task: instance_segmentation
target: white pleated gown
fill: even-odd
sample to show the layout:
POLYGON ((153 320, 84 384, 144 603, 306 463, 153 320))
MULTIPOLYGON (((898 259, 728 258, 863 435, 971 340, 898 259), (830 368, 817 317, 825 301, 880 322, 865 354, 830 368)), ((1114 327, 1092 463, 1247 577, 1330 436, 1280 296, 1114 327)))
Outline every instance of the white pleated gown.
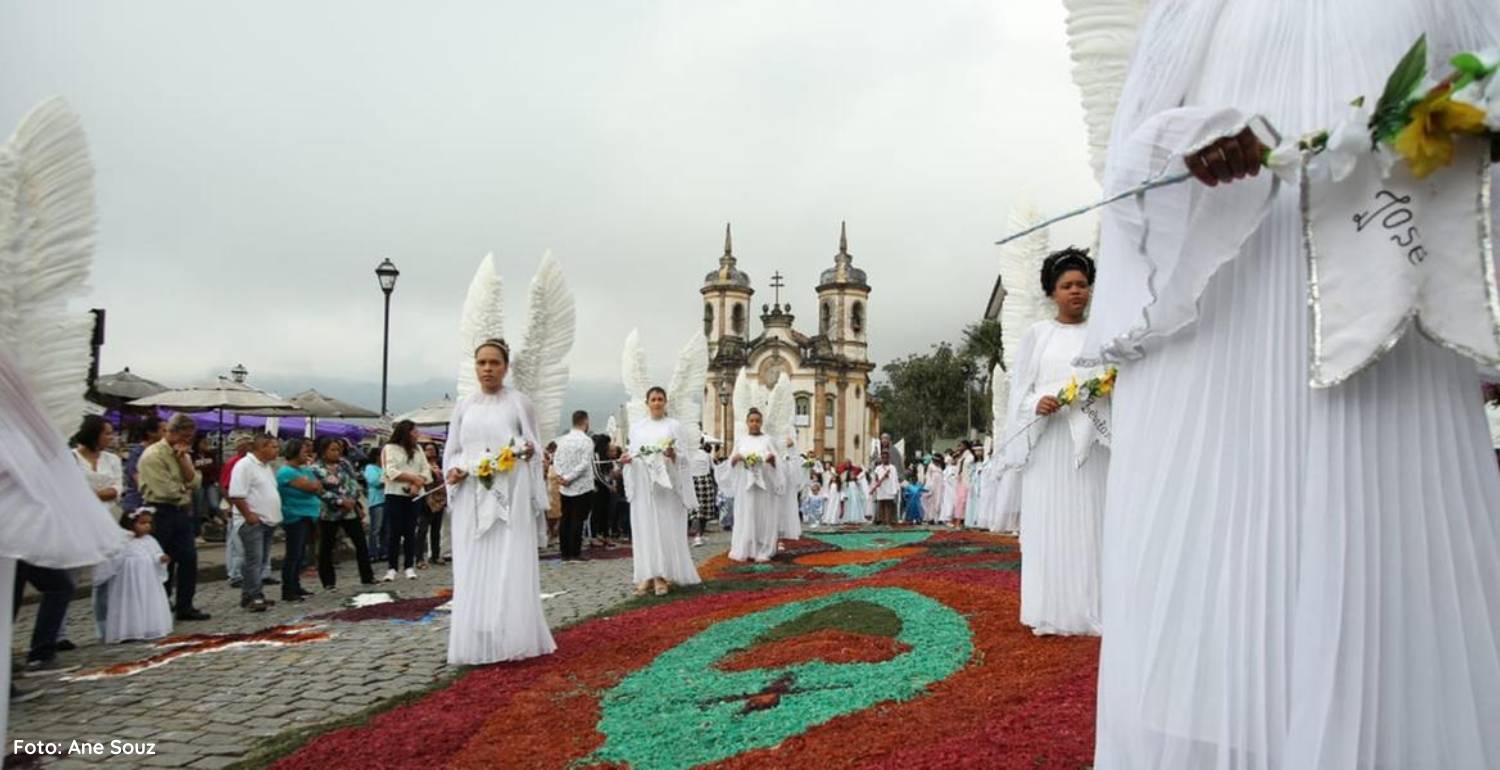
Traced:
MULTIPOLYGON (((449 506, 452 513, 453 578, 454 588, 447 660, 452 665, 475 665, 529 658, 552 653, 556 648, 541 605, 538 554, 538 518, 535 489, 541 459, 539 455, 518 463, 512 472, 497 475, 494 486, 508 485, 511 507, 504 521, 496 518, 480 533, 483 520, 499 516, 499 499, 471 476, 449 490, 449 506)), ((472 468, 486 453, 494 454, 513 440, 518 446, 528 439, 529 406, 524 397, 507 389, 498 394, 476 394, 465 398, 455 409, 443 466, 472 468)))
POLYGON ((124 546, 110 559, 94 567, 92 573, 93 590, 105 592, 106 617, 96 619, 104 643, 114 643, 131 640, 157 639, 170 635, 173 629, 173 620, 169 601, 163 587, 168 575, 167 565, 160 560, 164 553, 154 537, 136 537, 126 532, 124 546))
MULTIPOLYGON (((729 490, 735 500, 735 521, 731 536, 730 559, 738 561, 765 561, 774 557, 784 508, 785 476, 780 467, 773 468, 763 464, 751 469, 742 462, 731 467, 726 462, 722 487, 729 490)), ((744 435, 735 442, 734 453, 744 457, 753 453, 765 459, 774 451, 773 443, 766 435, 744 435)))
MULTIPOLYGON (((1283 189, 1258 231, 1206 284, 1194 326, 1146 346, 1146 357, 1122 367, 1115 395, 1113 453, 1105 516, 1104 603, 1096 761, 1097 769, 1500 768, 1500 503, 1500 478, 1484 427, 1474 366, 1412 334, 1375 366, 1334 390, 1312 393, 1307 385, 1307 285, 1295 189, 1283 189)), ((1231 0, 1225 4, 1186 104, 1235 107, 1268 116, 1286 136, 1333 125, 1354 95, 1378 96, 1385 76, 1418 35, 1427 31, 1439 63, 1466 41, 1491 45, 1500 33, 1500 8, 1491 3, 1408 0, 1231 0)), ((1191 43, 1175 36, 1156 43, 1162 50, 1191 43)), ((1112 265, 1107 222, 1102 266, 1112 265)))
MULTIPOLYGON (((659 420, 648 418, 639 421, 630 428, 629 449, 633 459, 625 468, 625 482, 630 501, 631 543, 633 562, 633 579, 636 584, 655 578, 662 578, 675 585, 692 585, 701 582, 691 552, 687 531, 688 512, 696 497, 686 459, 681 454, 676 461, 668 460, 663 453, 645 457, 639 450, 647 445, 658 446, 667 439, 678 439, 682 434, 679 423, 668 416, 659 420), (652 476, 653 464, 660 464, 663 475, 652 476)), ((739 526, 740 510, 735 508, 735 523, 739 526)))
MULTIPOLYGON (((1100 631, 1100 534, 1109 462, 1109 449, 1093 445, 1081 467, 1076 464, 1077 453, 1066 418, 1068 407, 1045 420, 1040 436, 1032 447, 1021 477, 1021 622, 1039 635, 1098 635, 1100 631)), ((1081 350, 1086 330, 1083 324, 1071 326, 1057 324, 1045 347, 1039 349, 1037 394, 1057 393, 1077 372, 1071 364, 1081 350)), ((1033 413, 1036 398, 1029 401, 1033 413)))

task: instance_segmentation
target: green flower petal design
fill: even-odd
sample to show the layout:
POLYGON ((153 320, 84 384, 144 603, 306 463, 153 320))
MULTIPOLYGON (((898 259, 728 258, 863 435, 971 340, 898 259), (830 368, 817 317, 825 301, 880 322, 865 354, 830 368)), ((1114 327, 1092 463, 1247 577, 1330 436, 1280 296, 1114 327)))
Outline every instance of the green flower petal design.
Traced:
POLYGON ((775 607, 717 623, 657 657, 649 666, 630 675, 602 696, 599 730, 607 740, 588 761, 626 763, 635 768, 679 770, 725 759, 752 750, 770 747, 839 716, 862 710, 881 702, 910 700, 963 667, 974 653, 970 627, 962 614, 918 592, 895 587, 863 587, 775 607), (863 602, 887 608, 902 621, 894 638, 911 649, 887 661, 832 664, 818 660, 785 667, 729 672, 715 670, 714 663, 737 651, 750 648, 771 631, 804 615, 846 602, 863 602))

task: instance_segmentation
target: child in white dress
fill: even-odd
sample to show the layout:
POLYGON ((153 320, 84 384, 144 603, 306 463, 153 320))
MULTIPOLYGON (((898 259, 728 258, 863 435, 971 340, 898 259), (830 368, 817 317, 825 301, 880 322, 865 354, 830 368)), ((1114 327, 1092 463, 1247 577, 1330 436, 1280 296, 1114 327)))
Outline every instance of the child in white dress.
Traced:
POLYGON ((121 515, 120 524, 127 532, 125 546, 110 559, 94 567, 92 577, 97 628, 101 639, 106 643, 163 638, 173 631, 173 619, 165 589, 168 559, 151 533, 153 509, 144 507, 121 515))

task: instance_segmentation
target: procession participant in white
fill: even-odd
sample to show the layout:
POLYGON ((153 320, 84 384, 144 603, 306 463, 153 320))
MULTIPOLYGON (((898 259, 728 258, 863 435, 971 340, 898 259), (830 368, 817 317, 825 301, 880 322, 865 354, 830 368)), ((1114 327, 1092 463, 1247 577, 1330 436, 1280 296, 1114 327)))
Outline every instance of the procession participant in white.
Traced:
POLYGON ((923 503, 924 517, 927 523, 937 523, 943 520, 942 513, 945 497, 946 484, 944 455, 935 452, 927 458, 924 472, 924 498, 923 503))
MULTIPOLYGON (((86 289, 91 265, 95 222, 92 170, 85 137, 76 116, 58 99, 34 108, 0 149, 0 308, 0 512, 0 586, 12 587, 20 559, 28 572, 45 569, 58 589, 45 591, 33 636, 33 651, 54 643, 72 588, 65 571, 97 564, 121 547, 120 529, 82 474, 62 438, 74 430, 84 406, 93 316, 69 307, 69 300, 86 289)), ((0 649, 10 649, 13 594, 0 590, 0 649)), ((10 682, 10 666, 0 667, 0 688, 9 691, 0 704, 0 741, 5 737, 10 699, 22 695, 10 682)), ((54 655, 38 663, 58 670, 54 655)))
POLYGON ((703 443, 701 427, 702 399, 708 364, 707 339, 699 329, 679 351, 668 390, 651 384, 638 332, 633 329, 626 339, 622 355, 622 379, 628 395, 627 412, 631 420, 627 452, 620 458, 624 468, 623 481, 629 502, 632 533, 633 578, 637 596, 651 590, 659 595, 667 593, 671 585, 692 585, 700 582, 687 537, 687 513, 698 504, 689 454, 703 443))
POLYGON ((871 522, 871 512, 868 475, 860 467, 851 465, 844 475, 844 484, 845 501, 842 522, 862 525, 871 522))
POLYGON ((1098 635, 1101 629, 1099 559, 1101 519, 1109 467, 1108 437, 1096 426, 1108 424, 1107 401, 1091 401, 1075 392, 1073 401, 1064 406, 1057 395, 1103 372, 1076 368, 1073 362, 1082 348, 1087 330, 1086 316, 1095 269, 1092 260, 1082 251, 1070 249, 1053 254, 1044 264, 1039 278, 1047 294, 1057 301, 1057 318, 1034 325, 1022 338, 1011 380, 1010 433, 1003 448, 1006 467, 1021 472, 1021 544, 1022 550, 1021 621, 1037 634, 1098 635))
POLYGON ((872 480, 871 485, 876 508, 874 521, 876 525, 891 526, 897 524, 897 501, 900 485, 897 468, 892 464, 889 452, 883 452, 878 459, 878 463, 871 471, 872 480))
POLYGON ((460 397, 449 424, 444 459, 452 533, 454 591, 448 650, 450 664, 479 664, 549 654, 556 648, 541 607, 538 553, 546 538, 545 516, 549 501, 538 452, 539 436, 555 436, 569 374, 565 359, 573 343, 576 309, 559 264, 549 252, 543 256, 529 287, 525 339, 513 358, 503 334, 503 293, 492 255, 484 256, 466 292, 458 336, 457 390, 460 397))
POLYGON ((957 478, 959 467, 959 463, 955 457, 945 457, 945 463, 942 469, 941 492, 942 499, 940 503, 938 521, 951 527, 955 525, 958 484, 957 478))
POLYGON ((822 517, 822 524, 829 526, 837 526, 842 520, 842 512, 846 497, 843 490, 843 482, 839 475, 835 473, 831 474, 823 492, 825 501, 822 517))
POLYGON ((94 566, 92 573, 92 592, 106 597, 94 603, 99 636, 104 643, 163 638, 173 631, 173 618, 168 599, 162 587, 167 579, 168 558, 155 539, 151 537, 152 511, 147 507, 121 515, 120 524, 123 528, 123 548, 106 561, 94 566))
POLYGON ((757 408, 750 408, 746 416, 746 433, 737 438, 721 485, 734 498, 736 515, 729 556, 734 561, 767 562, 775 555, 781 510, 781 498, 785 491, 785 479, 780 469, 775 441, 761 431, 763 416, 757 408))
MULTIPOLYGON (((1286 138, 1334 127, 1362 94, 1372 106, 1403 53, 1425 32, 1434 63, 1500 41, 1500 6, 1488 0, 1188 0, 1152 3, 1119 104, 1103 187, 1120 192, 1161 171, 1195 170, 1214 185, 1185 184, 1110 208, 1102 214, 1102 273, 1084 357, 1125 361, 1115 399, 1116 436, 1105 515, 1104 594, 1096 768, 1444 768, 1500 766, 1500 633, 1493 620, 1500 616, 1500 485, 1477 402, 1475 365, 1416 333, 1368 328, 1382 356, 1340 386, 1310 390, 1309 277, 1300 204, 1305 185, 1258 174, 1262 140, 1239 129, 1261 114, 1286 138)), ((1090 60, 1089 72, 1111 71, 1090 60)))
MULTIPOLYGON (((621 459, 630 507, 632 550, 637 596, 652 590, 659 596, 667 593, 670 585, 692 585, 700 582, 687 537, 687 514, 696 501, 688 460, 677 451, 678 446, 694 447, 678 421, 667 415, 667 394, 664 388, 650 387, 645 396, 650 415, 630 427, 628 449, 621 459)), ((736 532, 740 527, 740 511, 736 508, 736 532)))
POLYGON ((443 462, 452 513, 453 595, 447 659, 451 665, 473 665, 528 658, 551 653, 556 648, 541 606, 538 555, 538 533, 545 534, 544 516, 549 501, 537 449, 534 407, 525 395, 504 383, 511 359, 508 345, 502 340, 486 340, 474 352, 474 367, 479 390, 458 401, 449 425, 443 462))
POLYGON ((778 500, 777 538, 794 540, 801 537, 802 527, 799 503, 800 494, 806 487, 808 476, 802 465, 795 441, 795 397, 790 379, 780 375, 769 394, 766 408, 763 413, 763 430, 771 439, 778 457, 777 470, 782 476, 782 492, 778 500))

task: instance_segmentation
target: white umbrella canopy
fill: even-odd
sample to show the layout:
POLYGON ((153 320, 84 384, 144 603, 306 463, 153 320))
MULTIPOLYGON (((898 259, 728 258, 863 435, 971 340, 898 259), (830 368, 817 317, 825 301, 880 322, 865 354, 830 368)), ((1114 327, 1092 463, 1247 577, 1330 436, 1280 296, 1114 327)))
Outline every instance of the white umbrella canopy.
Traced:
POLYGON ((301 414, 304 410, 279 397, 244 384, 220 377, 215 385, 174 389, 155 395, 133 400, 132 407, 159 407, 185 412, 218 410, 239 411, 266 411, 284 414, 301 414))
POLYGON ((404 420, 409 420, 419 426, 447 426, 451 420, 455 403, 446 393, 442 398, 431 401, 413 410, 395 417, 392 423, 404 420))
POLYGON ((158 395, 169 390, 166 386, 132 373, 128 366, 122 371, 97 377, 94 388, 101 395, 128 401, 158 395))
POLYGON ((377 412, 323 394, 314 389, 310 389, 287 398, 287 401, 308 415, 318 418, 379 418, 377 412))

